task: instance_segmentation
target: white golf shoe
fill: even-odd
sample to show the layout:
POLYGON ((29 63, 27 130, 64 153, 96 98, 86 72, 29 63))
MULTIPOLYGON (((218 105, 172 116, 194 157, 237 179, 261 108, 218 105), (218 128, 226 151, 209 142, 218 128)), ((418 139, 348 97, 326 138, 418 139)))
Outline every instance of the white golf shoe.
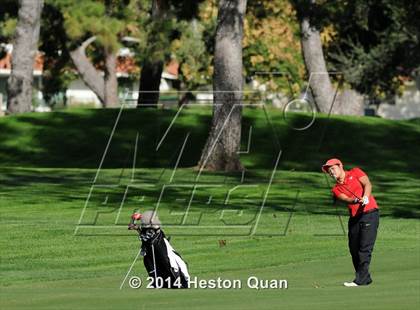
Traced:
POLYGON ((345 287, 355 287, 359 286, 357 283, 353 282, 345 282, 343 283, 345 287))

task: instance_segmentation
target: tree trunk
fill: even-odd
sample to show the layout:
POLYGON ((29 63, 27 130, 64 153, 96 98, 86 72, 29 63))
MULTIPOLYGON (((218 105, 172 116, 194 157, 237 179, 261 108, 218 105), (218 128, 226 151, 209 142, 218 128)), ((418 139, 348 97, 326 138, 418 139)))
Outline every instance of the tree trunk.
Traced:
POLYGON ((0 93, 0 117, 4 116, 5 114, 3 110, 3 95, 4 94, 0 93))
POLYGON ((32 101, 33 66, 37 50, 37 45, 39 37, 42 7, 43 9, 43 0, 19 0, 18 20, 15 35, 12 56, 12 67, 11 74, 8 80, 7 86, 8 90, 8 99, 7 108, 9 113, 19 113, 31 111, 32 101))
POLYGON ((238 171, 243 169, 238 153, 240 149, 242 109, 241 103, 242 97, 243 78, 242 73, 242 53, 243 21, 246 9, 246 0, 220 0, 219 7, 215 43, 214 66, 213 86, 214 94, 213 117, 210 132, 202 153, 198 166, 201 168, 214 171, 222 170, 227 171, 238 171))
MULTIPOLYGON (((162 76, 164 61, 163 59, 153 59, 156 57, 151 57, 143 61, 140 79, 139 94, 137 103, 137 107, 141 107, 145 105, 157 105, 159 100, 161 76, 162 76)), ((167 0, 153 0, 151 13, 154 20, 161 20, 165 19, 167 14, 168 6, 167 0)), ((154 36, 153 37, 149 37, 148 42, 149 45, 154 45, 153 43, 156 39, 154 36)))
POLYGON ((163 61, 150 62, 146 60, 143 64, 141 72, 138 102, 138 107, 141 107, 145 105, 157 105, 159 98, 160 93, 159 93, 161 78, 163 70, 163 61))
POLYGON ((87 57, 85 53, 87 46, 97 39, 93 36, 83 42, 80 46, 73 50, 69 53, 72 60, 80 76, 84 82, 97 96, 104 107, 105 103, 105 92, 104 94, 105 85, 104 80, 100 73, 93 65, 87 57))
POLYGON ((301 32, 301 39, 302 51, 309 78, 309 85, 314 98, 316 107, 319 112, 326 113, 330 112, 334 114, 355 115, 364 115, 363 97, 354 90, 346 90, 342 92, 337 92, 332 85, 329 74, 327 70, 319 31, 315 28, 314 23, 311 19, 311 10, 314 8, 315 0, 306 0, 306 2, 300 2, 294 1, 295 7, 297 11, 300 22, 301 32))
POLYGON ((311 27, 309 18, 305 17, 301 22, 301 40, 303 55, 309 78, 309 85, 315 100, 316 106, 319 112, 328 113, 332 104, 334 96, 334 91, 326 66, 323 54, 321 41, 319 31, 311 27))
POLYGON ((104 105, 107 107, 116 107, 119 105, 118 92, 118 82, 116 73, 117 57, 115 53, 105 48, 105 72, 104 81, 105 79, 104 105))
POLYGON ((310 11, 311 7, 314 3, 314 0, 310 0, 307 6, 297 4, 298 15, 300 20, 302 52, 309 78, 309 85, 315 101, 316 106, 319 112, 328 113, 331 107, 335 93, 327 70, 322 48, 322 45, 319 32, 312 23, 310 16, 310 11))
POLYGON ((117 57, 115 53, 104 47, 105 73, 104 71, 104 77, 101 72, 96 69, 86 55, 86 47, 97 39, 93 36, 86 40, 78 47, 69 53, 72 60, 79 74, 83 81, 97 96, 104 108, 118 106, 118 83, 116 73, 116 65, 117 57))

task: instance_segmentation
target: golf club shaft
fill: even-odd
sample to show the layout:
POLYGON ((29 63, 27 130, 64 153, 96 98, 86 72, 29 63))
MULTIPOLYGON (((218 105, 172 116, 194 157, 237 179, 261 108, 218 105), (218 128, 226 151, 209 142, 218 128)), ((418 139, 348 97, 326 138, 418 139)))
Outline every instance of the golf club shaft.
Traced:
POLYGON ((343 184, 339 184, 339 187, 342 187, 346 190, 356 198, 360 200, 362 200, 362 197, 360 197, 352 191, 346 186, 343 184))

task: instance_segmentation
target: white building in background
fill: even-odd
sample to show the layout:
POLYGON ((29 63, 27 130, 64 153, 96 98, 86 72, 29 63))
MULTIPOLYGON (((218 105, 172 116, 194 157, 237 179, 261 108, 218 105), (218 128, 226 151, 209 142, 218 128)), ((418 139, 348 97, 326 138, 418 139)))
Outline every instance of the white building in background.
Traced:
POLYGON ((377 110, 377 115, 378 115, 384 118, 393 119, 407 119, 420 118, 420 75, 417 75, 416 79, 412 81, 406 82, 406 87, 401 97, 397 96, 395 98, 395 104, 383 103, 380 104, 377 110))
MULTIPOLYGON (((12 44, 2 45, 6 52, 5 56, 0 60, 0 87, 1 107, 2 111, 6 111, 7 93, 7 80, 11 73, 11 55, 13 48, 12 44)), ((38 54, 34 63, 33 78, 34 98, 42 101, 42 93, 40 90, 42 86, 43 63, 39 53, 38 54)))
MULTIPOLYGON (((133 102, 138 96, 139 83, 138 78, 134 80, 129 78, 134 74, 139 72, 139 68, 135 64, 134 56, 127 48, 123 48, 119 51, 117 65, 117 76, 120 86, 120 97, 124 99, 128 95, 133 102)), ((101 107, 100 101, 92 90, 79 78, 71 82, 65 94, 67 105, 82 105, 87 104, 101 107)), ((4 57, 0 60, 0 93, 3 103, 2 110, 6 110, 7 94, 7 80, 11 73, 11 59, 13 46, 9 44, 5 46, 7 52, 4 57)), ((43 58, 42 53, 38 52, 35 59, 34 66, 34 80, 33 84, 34 88, 34 99, 38 102, 40 107, 35 108, 41 111, 47 111, 46 106, 43 100, 42 90, 43 58)), ((178 81, 178 72, 179 64, 173 61, 166 65, 163 72, 160 87, 160 91, 166 91, 172 89, 174 81, 178 81)))
MULTIPOLYGON (((393 103, 381 103, 377 109, 376 114, 381 117, 391 119, 408 119, 420 117, 420 73, 419 71, 415 80, 406 82, 406 88, 401 97, 396 97, 393 103)), ((123 48, 119 50, 117 66, 117 77, 119 81, 119 86, 120 98, 128 103, 135 104, 138 98, 139 78, 131 79, 130 77, 139 72, 139 68, 135 65, 134 54, 127 48, 123 48)), ((71 82, 65 94, 67 105, 93 105, 99 107, 101 106, 100 102, 96 95, 88 88, 80 78, 71 82)), ((41 112, 48 111, 51 109, 46 106, 43 100, 42 89, 43 59, 42 53, 38 52, 34 64, 34 98, 38 103, 35 110, 41 112)), ((5 56, 0 60, 0 96, 2 103, 1 110, 6 110, 7 94, 7 80, 11 73, 11 61, 12 45, 8 44, 5 48, 7 52, 5 56)), ((172 60, 164 69, 161 80, 160 89, 163 92, 168 92, 167 95, 171 94, 170 90, 173 89, 173 85, 178 79, 179 64, 172 60)), ((197 102, 211 102, 213 97, 211 92, 198 92, 196 95, 197 102)), ((288 98, 283 98, 279 93, 280 97, 271 98, 274 106, 278 100, 278 105, 288 98)), ((254 84, 253 88, 264 92, 264 85, 254 84)), ((131 40, 125 38, 126 42, 131 40)), ((176 101, 170 104, 176 104, 176 101)))

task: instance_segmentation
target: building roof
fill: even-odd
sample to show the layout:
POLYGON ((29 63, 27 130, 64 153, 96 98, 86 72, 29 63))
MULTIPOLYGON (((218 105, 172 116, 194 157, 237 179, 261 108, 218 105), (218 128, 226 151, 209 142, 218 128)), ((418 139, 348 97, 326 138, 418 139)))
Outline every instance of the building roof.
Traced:
POLYGON ((117 73, 124 75, 127 75, 134 74, 139 72, 139 68, 136 64, 134 58, 130 56, 118 56, 117 58, 117 62, 116 69, 117 73))

